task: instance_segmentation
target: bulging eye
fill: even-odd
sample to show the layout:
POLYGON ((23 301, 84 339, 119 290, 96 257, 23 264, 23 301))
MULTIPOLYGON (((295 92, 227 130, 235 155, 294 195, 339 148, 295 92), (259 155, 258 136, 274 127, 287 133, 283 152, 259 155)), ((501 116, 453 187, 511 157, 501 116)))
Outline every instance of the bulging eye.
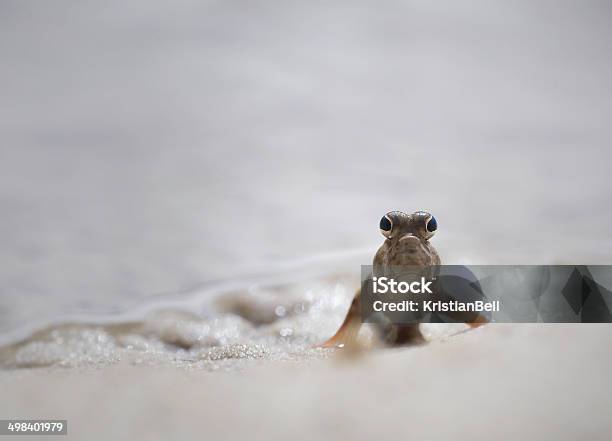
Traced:
POLYGON ((426 225, 426 231, 433 234, 437 229, 437 222, 434 216, 432 214, 431 217, 427 220, 426 225))
POLYGON ((388 216, 389 215, 386 215, 381 218, 380 223, 380 230, 384 237, 390 238, 391 237, 391 233, 393 226, 393 224, 391 220, 388 216))

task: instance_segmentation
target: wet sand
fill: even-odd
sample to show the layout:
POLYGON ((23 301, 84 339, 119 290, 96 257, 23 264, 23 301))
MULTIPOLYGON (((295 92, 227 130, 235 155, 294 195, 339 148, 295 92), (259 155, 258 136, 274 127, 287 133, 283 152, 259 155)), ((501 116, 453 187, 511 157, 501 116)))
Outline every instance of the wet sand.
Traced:
POLYGON ((385 350, 348 357, 339 355, 323 360, 262 362, 251 366, 241 373, 212 373, 159 366, 154 368, 119 364, 107 368, 79 372, 60 370, 15 373, 2 377, 1 415, 26 417, 68 418, 70 439, 106 440, 225 439, 311 440, 315 439, 362 440, 402 438, 435 440, 464 439, 478 440, 507 439, 608 440, 612 432, 609 411, 612 401, 608 386, 612 357, 607 349, 612 342, 610 327, 601 325, 490 325, 425 347, 385 350))

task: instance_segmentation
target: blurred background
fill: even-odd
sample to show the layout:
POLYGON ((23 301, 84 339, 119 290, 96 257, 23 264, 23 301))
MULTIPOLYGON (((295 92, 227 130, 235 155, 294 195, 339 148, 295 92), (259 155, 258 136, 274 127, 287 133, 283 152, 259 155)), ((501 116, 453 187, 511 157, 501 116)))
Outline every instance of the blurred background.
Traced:
POLYGON ((611 4, 603 1, 414 1, 364 2, 213 1, 47 2, 2 0, 0 10, 0 332, 53 315, 80 310, 107 311, 162 293, 179 293, 203 282, 281 263, 339 253, 361 253, 366 265, 379 243, 378 221, 387 210, 429 210, 438 218, 439 231, 434 241, 446 263, 611 263, 609 162, 611 158, 612 62, 611 4))

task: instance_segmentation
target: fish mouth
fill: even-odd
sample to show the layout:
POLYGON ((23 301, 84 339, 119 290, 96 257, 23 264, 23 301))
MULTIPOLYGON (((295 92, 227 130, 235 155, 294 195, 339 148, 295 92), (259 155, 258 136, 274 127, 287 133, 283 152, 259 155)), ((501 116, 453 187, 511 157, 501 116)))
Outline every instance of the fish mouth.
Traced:
POLYGON ((417 243, 417 242, 420 243, 421 239, 416 235, 413 233, 405 233, 398 241, 398 242, 409 241, 417 243))

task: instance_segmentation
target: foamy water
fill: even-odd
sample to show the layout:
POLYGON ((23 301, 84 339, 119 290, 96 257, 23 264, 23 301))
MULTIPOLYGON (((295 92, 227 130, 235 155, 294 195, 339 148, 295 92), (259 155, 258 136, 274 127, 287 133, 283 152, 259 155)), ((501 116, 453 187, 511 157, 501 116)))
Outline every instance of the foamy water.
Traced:
MULTIPOLYGON (((294 361, 326 357, 335 351, 318 347, 337 330, 345 315, 359 282, 353 272, 322 274, 311 266, 302 264, 299 273, 281 273, 215 283, 205 289, 172 298, 159 299, 110 317, 92 315, 58 319, 58 324, 40 328, 20 329, 27 337, 18 340, 19 332, 11 335, 16 341, 0 350, 0 367, 6 369, 54 367, 69 368, 97 368, 120 363, 149 366, 170 364, 181 368, 213 371, 240 369, 259 360, 294 361)), ((424 325, 424 334, 427 340, 436 340, 461 331, 465 325, 424 325)), ((378 346, 375 329, 364 325, 360 337, 361 344, 370 347, 378 346)))
POLYGON ((40 367, 56 366, 65 367, 98 367, 125 361, 135 364, 155 364, 172 363, 180 366, 214 370, 223 368, 225 361, 234 368, 240 366, 240 360, 279 359, 319 355, 327 351, 311 348, 322 342, 334 332, 346 312, 360 278, 350 273, 323 274, 320 265, 299 262, 275 273, 239 277, 209 283, 198 290, 150 299, 124 311, 110 315, 90 313, 55 317, 48 324, 32 323, 4 336, 5 347, 0 352, 3 368, 40 367))

